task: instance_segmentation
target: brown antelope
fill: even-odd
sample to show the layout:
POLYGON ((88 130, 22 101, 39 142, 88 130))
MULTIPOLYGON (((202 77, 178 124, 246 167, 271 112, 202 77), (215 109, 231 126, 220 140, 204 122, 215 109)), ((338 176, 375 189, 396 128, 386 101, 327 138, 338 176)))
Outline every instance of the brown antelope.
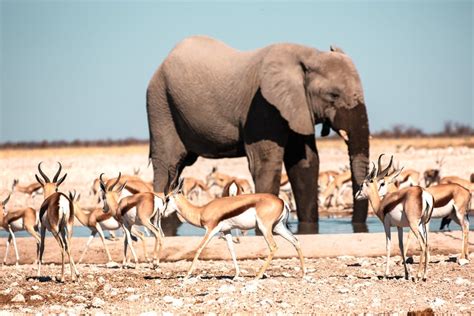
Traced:
POLYGON ((36 212, 33 208, 27 207, 28 208, 11 209, 7 210, 6 205, 10 199, 11 193, 4 201, 0 203, 0 227, 9 232, 9 234, 6 245, 5 255, 3 261, 3 265, 5 265, 9 251, 10 244, 12 240, 16 259, 15 264, 17 267, 19 263, 19 255, 14 232, 25 230, 33 236, 37 243, 37 256, 38 254, 40 241, 40 237, 38 233, 38 220, 36 212))
POLYGON ((11 191, 13 192, 17 191, 18 192, 24 193, 28 195, 32 198, 39 194, 42 194, 42 188, 40 184, 36 182, 30 183, 31 184, 25 186, 19 185, 19 180, 14 178, 11 191))
POLYGON ((203 192, 207 192, 208 188, 206 184, 201 180, 191 177, 185 177, 183 183, 183 192, 186 197, 190 199, 194 196, 194 192, 197 196, 198 200, 200 199, 202 191, 203 192))
MULTIPOLYGON (((146 227, 155 237, 155 244, 153 252, 153 266, 157 265, 161 256, 162 242, 161 238, 163 233, 160 226, 155 226, 153 218, 157 215, 157 223, 161 222, 159 218, 161 213, 159 209, 164 207, 164 196, 161 197, 157 194, 150 192, 144 192, 122 197, 122 192, 126 186, 125 182, 116 189, 113 188, 120 182, 121 173, 115 181, 109 185, 102 181, 100 183, 103 196, 104 208, 105 213, 110 213, 122 226, 125 234, 124 243, 124 258, 123 265, 125 265, 127 256, 127 249, 129 245, 136 264, 138 266, 138 260, 134 249, 132 245, 131 232, 132 226, 139 225, 146 227)), ((103 178, 101 173, 100 179, 103 178)))
MULTIPOLYGON (((356 194, 356 199, 363 199, 368 198, 371 205, 375 213, 383 223, 386 236, 386 245, 387 259, 386 263, 385 276, 389 276, 389 263, 391 247, 391 227, 397 227, 398 233, 399 248, 403 259, 405 274, 405 278, 408 279, 409 275, 404 254, 403 245, 403 227, 409 227, 419 241, 422 252, 420 256, 420 262, 416 280, 421 278, 425 279, 427 274, 428 254, 428 225, 433 209, 434 201, 432 195, 419 186, 408 187, 392 193, 387 193, 381 198, 381 191, 385 189, 385 186, 395 181, 395 179, 401 172, 401 170, 395 170, 389 174, 393 159, 393 155, 388 167, 383 170, 376 168, 374 163, 371 171, 356 194)), ((381 159, 382 154, 379 158, 379 167, 381 159)))
POLYGON ((57 191, 60 184, 65 180, 67 173, 61 178, 59 178, 62 166, 58 161, 59 168, 55 175, 51 181, 41 169, 41 161, 38 165, 38 170, 43 179, 40 179, 38 175, 35 176, 38 182, 42 185, 45 199, 40 208, 39 219, 41 230, 41 237, 38 264, 38 276, 40 276, 41 266, 45 243, 45 237, 46 229, 50 231, 60 246, 62 258, 61 282, 64 282, 65 253, 69 258, 70 268, 73 281, 80 275, 75 265, 71 252, 71 239, 73 231, 74 217, 74 209, 72 201, 64 194, 57 191))
MULTIPOLYGON (((90 213, 83 210, 79 203, 80 198, 80 194, 76 195, 76 193, 69 192, 69 197, 72 202, 73 200, 74 214, 80 223, 90 229, 91 233, 89 237, 84 250, 79 258, 78 263, 81 263, 94 237, 99 234, 105 250, 108 260, 106 265, 111 267, 116 265, 112 260, 110 253, 106 244, 103 230, 108 230, 109 232, 117 230, 121 227, 120 223, 113 217, 111 213, 106 213, 100 208, 95 208, 90 213)), ((145 240, 143 234, 138 231, 134 231, 134 235, 141 239, 144 251, 145 260, 148 260, 145 240)))
MULTIPOLYGON (((134 194, 141 192, 153 192, 153 187, 151 183, 143 181, 140 177, 138 177, 136 173, 136 169, 134 169, 134 175, 122 175, 120 178, 120 185, 127 181, 128 190, 134 194)), ((91 189, 91 194, 95 196, 99 194, 98 200, 100 203, 100 179, 96 178, 93 182, 91 189)), ((110 184, 116 181, 118 178, 107 179, 103 178, 106 184, 110 184)), ((139 168, 138 171, 139 173, 139 168)))
MULTIPOLYGON (((231 229, 238 228, 242 230, 246 230, 258 227, 262 233, 268 245, 270 252, 266 261, 256 276, 257 280, 262 277, 274 255, 277 249, 272 232, 279 234, 296 248, 300 259, 302 276, 305 274, 304 261, 299 242, 288 229, 286 225, 290 211, 288 206, 279 198, 271 194, 246 194, 215 199, 203 206, 195 206, 186 199, 182 193, 182 179, 178 186, 166 196, 166 206, 162 216, 168 216, 175 211, 189 223, 195 226, 206 228, 206 233, 197 249, 194 259, 185 279, 190 277, 201 253, 213 236, 220 232, 225 234, 230 253, 234 259, 235 254, 232 242, 231 229)), ((236 272, 235 278, 239 276, 239 269, 234 260, 236 272)))
POLYGON ((440 181, 440 176, 442 167, 444 164, 444 157, 440 158, 436 158, 436 168, 428 169, 424 172, 423 177, 424 175, 425 186, 428 187, 434 184, 438 184, 440 181))
POLYGON ((338 174, 339 176, 339 172, 332 170, 328 170, 326 171, 321 172, 320 171, 318 180, 319 182, 319 187, 320 187, 322 191, 335 179, 338 174))
POLYGON ((216 167, 214 167, 211 172, 206 178, 207 183, 207 187, 209 188, 215 185, 220 186, 218 187, 222 188, 228 183, 233 180, 234 180, 239 183, 240 186, 244 189, 243 193, 247 194, 252 192, 252 188, 250 183, 248 180, 240 178, 233 177, 223 173, 219 172, 218 172, 216 167))
POLYGON ((278 196, 285 202, 288 204, 291 210, 295 210, 296 209, 296 205, 293 194, 292 188, 287 174, 286 173, 282 173, 280 181, 280 187, 278 196))
POLYGON ((396 185, 400 189, 412 186, 418 186, 420 183, 420 174, 418 171, 411 169, 407 169, 402 171, 398 177, 396 185))
POLYGON ((334 180, 328 184, 326 188, 319 196, 319 202, 321 206, 330 205, 330 202, 333 196, 335 196, 336 206, 345 204, 341 199, 343 195, 343 185, 351 181, 351 170, 347 170, 342 173, 335 175, 334 180))
POLYGON ((469 190, 470 192, 474 192, 474 183, 471 182, 467 180, 457 176, 447 176, 449 177, 444 177, 440 180, 440 184, 453 183, 458 184, 469 190))
MULTIPOLYGON (((467 215, 468 214, 471 195, 469 191, 460 185, 452 183, 453 184, 443 184, 433 185, 425 189, 429 193, 433 196, 434 200, 433 210, 431 218, 445 218, 454 219, 457 224, 461 226, 463 234, 461 252, 461 254, 458 262, 462 265, 466 264, 469 258, 468 251, 468 244, 469 221, 467 215)), ((379 191, 383 197, 385 194, 384 190, 387 192, 396 192, 398 189, 394 183, 390 183, 389 179, 385 177, 385 183, 388 183, 383 190, 379 191)), ((406 244, 404 248, 405 254, 405 258, 409 248, 411 232, 410 234, 409 232, 406 244)))

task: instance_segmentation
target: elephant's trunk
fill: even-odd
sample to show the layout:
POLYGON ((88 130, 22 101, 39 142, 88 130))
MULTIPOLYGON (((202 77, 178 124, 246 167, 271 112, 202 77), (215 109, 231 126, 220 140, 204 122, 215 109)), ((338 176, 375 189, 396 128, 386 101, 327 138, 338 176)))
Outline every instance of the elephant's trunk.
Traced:
POLYGON ((359 105, 356 111, 352 111, 351 116, 358 116, 356 117, 352 117, 353 122, 358 122, 350 129, 348 134, 349 138, 347 142, 350 159, 350 165, 352 176, 353 200, 354 201, 353 216, 352 221, 355 223, 365 223, 367 218, 368 206, 368 200, 356 200, 355 195, 367 174, 369 163, 369 130, 367 114, 365 106, 359 105))

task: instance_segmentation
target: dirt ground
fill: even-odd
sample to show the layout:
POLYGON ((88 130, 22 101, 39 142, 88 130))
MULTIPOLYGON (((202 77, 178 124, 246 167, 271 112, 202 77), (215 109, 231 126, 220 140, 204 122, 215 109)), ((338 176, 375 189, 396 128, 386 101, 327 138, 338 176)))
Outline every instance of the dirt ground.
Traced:
MULTIPOLYGON (((395 313, 404 314, 411 311, 432 311, 436 313, 474 313, 474 297, 473 290, 474 270, 472 265, 460 266, 448 256, 435 255, 431 257, 428 281, 415 283, 403 279, 400 257, 396 257, 392 266, 392 276, 387 279, 383 278, 384 261, 382 257, 371 258, 346 256, 306 260, 308 272, 304 280, 299 276, 298 261, 294 259, 277 259, 273 261, 265 279, 254 281, 255 270, 263 264, 262 260, 244 260, 239 262, 244 279, 236 281, 231 280, 234 272, 230 261, 200 261, 197 271, 201 275, 184 282, 182 278, 190 263, 186 261, 162 263, 157 271, 142 267, 136 269, 107 269, 102 265, 80 265, 81 277, 78 282, 72 283, 69 277, 64 285, 49 277, 35 278, 36 273, 35 266, 23 265, 18 268, 12 266, 4 267, 1 271, 0 281, 3 289, 0 293, 0 310, 21 313, 116 314, 142 314, 149 315, 171 313, 277 313, 395 313)), ((43 275, 54 275, 60 271, 58 265, 46 265, 43 270, 43 275)))
MULTIPOLYGON (((433 246, 427 282, 416 283, 402 279, 403 268, 397 250, 393 252, 390 278, 383 279, 385 240, 382 234, 329 235, 299 236, 304 251, 308 253, 306 261, 308 272, 304 280, 299 277, 298 261, 294 258, 294 250, 283 245, 279 257, 272 262, 264 280, 252 281, 256 271, 263 263, 262 257, 267 253, 264 241, 257 237, 249 237, 236 247, 238 257, 243 276, 243 280, 231 281, 234 271, 223 240, 212 241, 217 248, 202 255, 206 260, 200 261, 196 271, 200 276, 183 283, 182 278, 189 267, 193 247, 200 239, 176 239, 174 246, 165 251, 164 259, 181 249, 180 255, 161 263, 158 270, 152 270, 148 264, 140 264, 137 269, 107 269, 100 241, 95 239, 84 263, 79 265, 81 279, 73 284, 68 273, 65 284, 56 282, 55 277, 59 272, 57 246, 47 245, 42 277, 36 279, 36 267, 31 264, 35 256, 35 244, 32 238, 18 238, 21 260, 19 268, 10 265, 0 268, 0 311, 19 313, 72 313, 114 314, 211 313, 386 313, 406 313, 410 311, 433 311, 437 313, 474 313, 474 271, 472 254, 470 264, 463 266, 457 265, 455 257, 459 250, 459 232, 434 234, 430 240, 439 244, 433 246)), ((147 146, 141 146, 103 148, 77 148, 0 151, 0 199, 10 191, 13 178, 19 178, 22 185, 33 182, 38 162, 44 161, 44 169, 49 175, 53 175, 60 160, 68 177, 61 187, 63 192, 76 189, 82 196, 83 207, 96 207, 96 201, 89 193, 93 179, 103 172, 108 176, 115 176, 119 172, 131 174, 134 168, 140 167, 142 178, 152 181, 152 171, 147 166, 147 146)), ((371 140, 371 159, 375 160, 380 153, 394 154, 400 165, 421 171, 436 166, 435 159, 446 157, 441 176, 455 175, 468 178, 474 167, 474 137, 453 139, 371 140)), ((184 175, 203 179, 215 165, 224 173, 250 179, 245 158, 219 160, 199 159, 194 166, 184 169, 184 175)), ((340 169, 348 164, 347 149, 341 140, 330 140, 317 143, 320 150, 321 170, 340 169)), ((42 201, 41 195, 34 198, 15 192, 8 207, 30 206, 38 208, 42 201)), ((120 261, 122 242, 118 241, 111 248, 114 260, 120 261)), ((86 238, 73 238, 75 260, 86 238)), ((0 258, 5 253, 4 239, 1 239, 0 258)), ((418 268, 416 255, 414 264, 409 267, 413 271, 418 268)), ((473 237, 471 231, 470 248, 472 253, 473 237)), ((391 244, 397 244, 394 236, 391 244)), ((141 255, 140 246, 135 247, 141 255)))

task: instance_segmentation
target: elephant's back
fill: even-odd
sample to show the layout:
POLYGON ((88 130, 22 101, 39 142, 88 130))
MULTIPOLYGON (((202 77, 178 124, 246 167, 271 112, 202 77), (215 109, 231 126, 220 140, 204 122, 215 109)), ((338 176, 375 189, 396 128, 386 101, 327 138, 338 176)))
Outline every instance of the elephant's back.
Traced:
MULTIPOLYGON (((158 74, 162 79, 163 87, 168 92, 168 100, 170 108, 175 109, 174 113, 178 113, 177 119, 180 130, 188 136, 183 140, 188 148, 197 144, 206 151, 213 149, 220 151, 226 151, 230 148, 234 148, 242 141, 239 128, 247 112, 257 87, 257 60, 255 52, 243 52, 236 50, 220 41, 205 36, 193 36, 182 41, 172 50, 159 69, 158 74)), ((201 153, 197 148, 193 148, 194 151, 201 153)))

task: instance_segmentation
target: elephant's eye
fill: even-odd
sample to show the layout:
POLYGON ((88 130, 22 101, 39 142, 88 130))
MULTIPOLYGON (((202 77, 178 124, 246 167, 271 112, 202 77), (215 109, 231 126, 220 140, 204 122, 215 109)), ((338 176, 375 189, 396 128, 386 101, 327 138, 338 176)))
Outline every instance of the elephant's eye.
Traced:
POLYGON ((339 98, 339 94, 337 93, 332 92, 330 93, 329 94, 331 98, 331 99, 336 100, 339 98))

